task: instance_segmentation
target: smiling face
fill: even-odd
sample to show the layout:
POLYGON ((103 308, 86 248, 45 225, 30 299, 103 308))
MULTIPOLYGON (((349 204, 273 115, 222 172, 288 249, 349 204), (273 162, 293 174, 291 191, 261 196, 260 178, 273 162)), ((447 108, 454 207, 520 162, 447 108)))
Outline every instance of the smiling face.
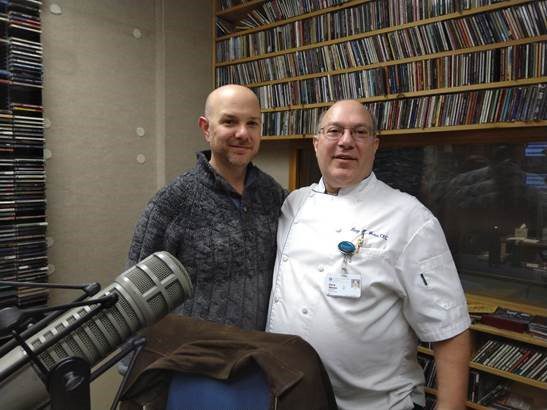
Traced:
POLYGON ((376 151, 379 144, 379 139, 373 135, 374 126, 372 117, 360 102, 347 100, 336 103, 324 114, 319 127, 324 130, 331 126, 344 127, 343 135, 337 140, 329 139, 321 132, 314 137, 314 146, 318 163, 327 192, 332 193, 337 193, 339 189, 357 184, 371 174, 376 151), (366 127, 372 135, 368 138, 354 140, 349 129, 356 129, 360 127, 366 127))
POLYGON ((210 94, 206 102, 205 115, 199 118, 199 125, 206 140, 209 144, 211 149, 211 165, 221 173, 244 169, 257 153, 260 145, 261 120, 258 99, 252 91, 245 87, 236 85, 229 85, 218 88, 210 94))

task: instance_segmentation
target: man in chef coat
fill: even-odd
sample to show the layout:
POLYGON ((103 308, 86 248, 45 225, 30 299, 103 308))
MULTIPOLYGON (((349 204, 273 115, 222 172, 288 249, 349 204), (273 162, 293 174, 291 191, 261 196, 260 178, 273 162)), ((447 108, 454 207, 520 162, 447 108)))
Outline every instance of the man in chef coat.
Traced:
POLYGON ((391 188, 377 179, 372 171, 375 154, 379 144, 372 115, 357 101, 338 101, 321 117, 317 134, 313 142, 322 177, 319 182, 293 192, 284 203, 278 229, 278 245, 266 331, 300 335, 318 351, 329 373, 340 409, 419 409, 425 406, 423 371, 415 358, 418 339, 432 344, 437 367, 437 409, 463 409, 467 393, 468 363, 470 357, 469 318, 465 296, 441 226, 433 214, 414 197, 391 188))

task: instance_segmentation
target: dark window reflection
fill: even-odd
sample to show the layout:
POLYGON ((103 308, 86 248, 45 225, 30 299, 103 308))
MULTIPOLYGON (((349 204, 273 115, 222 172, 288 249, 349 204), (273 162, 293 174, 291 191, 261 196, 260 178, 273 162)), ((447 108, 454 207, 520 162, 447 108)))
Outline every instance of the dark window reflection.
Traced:
MULTIPOLYGON (((377 152, 374 170, 379 179, 394 187, 418 197, 439 219, 443 227, 466 291, 501 298, 547 306, 547 142, 521 144, 493 144, 439 145, 414 148, 382 149, 377 152)), ((298 186, 304 186, 317 181, 320 177, 312 147, 300 152, 298 186)))
POLYGON ((449 145, 386 150, 378 151, 375 167, 377 177, 392 186, 417 196, 439 219, 444 229, 466 291, 538 304, 543 306, 547 305, 547 163, 546 156, 547 142, 522 144, 449 145))

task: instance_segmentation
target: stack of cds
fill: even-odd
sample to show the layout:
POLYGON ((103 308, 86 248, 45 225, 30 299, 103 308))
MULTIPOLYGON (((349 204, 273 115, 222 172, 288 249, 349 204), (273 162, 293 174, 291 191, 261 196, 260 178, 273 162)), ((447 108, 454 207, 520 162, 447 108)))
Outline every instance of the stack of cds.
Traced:
POLYGON ((10 53, 8 67, 13 81, 21 82, 27 84, 41 85, 42 65, 42 46, 38 43, 17 38, 10 39, 9 48, 10 53))
MULTIPOLYGON (((42 98, 42 56, 40 12, 41 1, 33 0, 0 1, 0 280, 19 281, 47 282, 46 206, 45 190, 44 133, 42 98)), ((27 306, 47 303, 47 290, 36 288, 16 288, 9 286, 0 286, 0 308, 9 305, 27 306)))
POLYGON ((536 315, 533 320, 529 323, 529 332, 536 336, 547 340, 547 317, 543 316, 536 315))

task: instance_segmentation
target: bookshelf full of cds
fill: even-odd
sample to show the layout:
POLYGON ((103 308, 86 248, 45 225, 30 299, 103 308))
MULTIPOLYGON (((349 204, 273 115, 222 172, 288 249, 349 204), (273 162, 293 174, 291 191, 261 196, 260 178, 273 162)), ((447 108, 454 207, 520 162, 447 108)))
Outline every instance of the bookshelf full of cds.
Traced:
MULTIPOLYGON (((381 147, 419 146, 444 144, 545 141, 547 133, 547 0, 214 0, 216 22, 213 51, 216 86, 232 83, 247 85, 258 95, 262 107, 263 141, 291 141, 295 153, 290 160, 291 189, 300 187, 307 165, 302 166, 301 149, 313 135, 320 114, 338 99, 358 99, 373 113, 378 124, 381 147)), ((475 354, 489 342, 490 353, 498 346, 498 357, 509 352, 501 369, 493 365, 497 363, 475 355, 471 362, 469 408, 484 409, 496 402, 499 408, 536 408, 538 400, 547 396, 547 385, 545 368, 547 344, 544 338, 474 323, 475 354), (502 397, 513 397, 512 405, 502 403, 502 397), (534 398, 532 407, 526 407, 530 396, 534 398), (533 357, 526 370, 523 363, 533 357)), ((435 380, 431 349, 420 347, 420 356, 426 371, 426 380, 435 380)), ((547 312, 535 307, 519 305, 520 310, 544 318, 547 312)), ((434 398, 435 390, 431 383, 427 388, 428 396, 434 398)), ((510 302, 500 301, 499 306, 512 307, 510 302)), ((306 158, 315 161, 313 153, 306 158)))
MULTIPOLYGON (((40 11, 41 1, 31 0, 9 0, 0 2, 0 280, 47 282, 46 219, 44 143, 42 105, 42 56, 40 11)), ((0 308, 10 305, 22 307, 47 303, 47 291, 39 289, 0 287, 0 308)))
MULTIPOLYGON (((473 323, 471 329, 474 339, 474 349, 470 365, 467 407, 475 409, 529 409, 544 408, 547 400, 547 310, 535 307, 479 296, 467 295, 469 308, 473 323)), ((428 404, 432 409, 435 403, 436 385, 435 375, 436 369, 432 348, 426 342, 418 347, 418 360, 424 369, 425 383, 425 390, 428 395, 428 404)))
POLYGON ((312 135, 320 113, 338 99, 359 99, 374 113, 382 140, 387 142, 422 138, 430 134, 438 138, 456 138, 476 131, 476 135, 495 134, 502 128, 505 135, 541 134, 547 130, 547 110, 545 101, 547 29, 546 24, 547 2, 539 0, 438 0, 397 0, 251 1, 243 3, 229 0, 219 0, 216 13, 215 62, 216 85, 231 83, 245 84, 257 92, 263 109, 263 139, 302 139, 312 135))

